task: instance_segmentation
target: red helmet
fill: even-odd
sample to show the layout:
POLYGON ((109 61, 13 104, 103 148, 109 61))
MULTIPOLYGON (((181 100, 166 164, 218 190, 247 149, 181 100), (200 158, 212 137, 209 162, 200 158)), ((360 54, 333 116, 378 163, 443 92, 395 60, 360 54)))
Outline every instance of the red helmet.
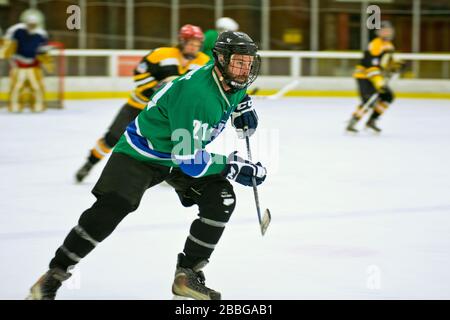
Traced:
POLYGON ((185 24, 187 25, 182 26, 179 32, 178 36, 180 41, 186 41, 192 39, 196 39, 202 41, 204 41, 204 35, 201 28, 197 26, 189 24, 185 24))

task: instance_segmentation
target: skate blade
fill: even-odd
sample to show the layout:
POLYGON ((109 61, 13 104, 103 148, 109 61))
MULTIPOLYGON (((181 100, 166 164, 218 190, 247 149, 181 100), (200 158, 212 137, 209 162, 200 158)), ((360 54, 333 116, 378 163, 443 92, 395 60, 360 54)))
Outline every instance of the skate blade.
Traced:
POLYGON ((271 221, 271 214, 268 208, 264 212, 263 218, 262 218, 260 226, 261 226, 261 230, 262 236, 264 236, 268 228, 271 221))
POLYGON ((345 130, 344 133, 344 135, 351 136, 357 136, 359 132, 358 131, 354 132, 356 131, 351 131, 345 130))
POLYGON ((368 127, 365 127, 365 131, 368 133, 370 133, 377 136, 381 134, 381 131, 377 131, 372 128, 368 127))
POLYGON ((172 188, 172 186, 165 181, 161 182, 158 186, 160 187, 167 188, 172 188))
POLYGON ((193 300, 195 299, 191 298, 183 296, 176 295, 174 294, 172 298, 172 300, 193 300))
POLYGON ((32 294, 28 294, 30 295, 26 296, 25 300, 33 300, 31 301, 41 300, 39 299, 38 299, 34 296, 32 294))
POLYGON ((26 297, 25 300, 40 300, 39 296, 37 296, 34 292, 30 292, 26 297))

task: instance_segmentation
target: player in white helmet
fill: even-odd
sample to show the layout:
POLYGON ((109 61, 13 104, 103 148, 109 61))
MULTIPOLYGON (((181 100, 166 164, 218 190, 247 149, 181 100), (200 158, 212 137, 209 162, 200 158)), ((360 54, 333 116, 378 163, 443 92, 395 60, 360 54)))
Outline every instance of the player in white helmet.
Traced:
POLYGON ((239 24, 234 20, 228 17, 223 17, 216 20, 216 28, 219 32, 228 31, 237 31, 239 28, 239 24))
POLYGON ((234 20, 228 17, 223 17, 216 20, 216 24, 215 25, 216 29, 210 29, 205 32, 205 39, 203 45, 202 51, 210 57, 210 62, 214 61, 212 50, 214 46, 219 34, 224 31, 239 31, 239 24, 234 20))
POLYGON ((44 89, 42 67, 51 67, 51 62, 47 52, 49 49, 47 32, 42 28, 44 21, 43 16, 41 12, 35 9, 28 9, 21 14, 21 22, 10 27, 7 31, 4 37, 4 42, 0 52, 0 58, 9 59, 11 65, 10 80, 9 105, 9 111, 14 112, 20 112, 23 108, 23 94, 27 88, 31 89, 32 95, 31 99, 33 111, 39 112, 45 110, 44 99, 45 92, 44 89))

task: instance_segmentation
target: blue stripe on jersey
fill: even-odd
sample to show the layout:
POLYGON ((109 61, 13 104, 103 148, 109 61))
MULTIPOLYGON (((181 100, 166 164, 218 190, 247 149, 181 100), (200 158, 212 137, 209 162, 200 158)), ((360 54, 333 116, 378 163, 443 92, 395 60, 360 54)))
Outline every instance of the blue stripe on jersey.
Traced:
POLYGON ((211 163, 211 155, 207 151, 203 150, 198 150, 192 158, 179 160, 178 161, 180 169, 186 174, 192 177, 196 177, 200 176, 204 174, 211 163))
POLYGON ((132 144, 137 148, 156 157, 163 159, 172 159, 171 155, 172 154, 159 152, 152 149, 149 146, 147 139, 141 136, 137 133, 137 129, 135 123, 135 121, 132 121, 128 126, 126 130, 130 139, 132 144))

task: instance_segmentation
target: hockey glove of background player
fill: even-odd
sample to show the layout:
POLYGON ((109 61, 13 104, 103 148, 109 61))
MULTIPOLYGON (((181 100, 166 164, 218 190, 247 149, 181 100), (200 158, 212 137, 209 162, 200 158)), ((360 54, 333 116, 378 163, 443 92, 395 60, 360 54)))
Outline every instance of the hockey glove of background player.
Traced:
POLYGON ((403 73, 406 69, 406 63, 403 61, 399 60, 395 60, 391 62, 388 68, 388 71, 391 73, 403 73))
POLYGON ((226 167, 223 173, 225 177, 246 186, 253 186, 252 178, 255 178, 256 185, 260 184, 265 180, 266 176, 266 169, 262 166, 260 162, 255 164, 238 156, 237 155, 237 150, 228 156, 227 163, 226 167))
POLYGON ((236 108, 236 110, 232 113, 231 118, 231 122, 233 126, 237 132, 238 138, 244 139, 246 136, 250 137, 256 129, 258 124, 258 118, 256 112, 253 107, 253 102, 250 96, 246 95, 236 108))

